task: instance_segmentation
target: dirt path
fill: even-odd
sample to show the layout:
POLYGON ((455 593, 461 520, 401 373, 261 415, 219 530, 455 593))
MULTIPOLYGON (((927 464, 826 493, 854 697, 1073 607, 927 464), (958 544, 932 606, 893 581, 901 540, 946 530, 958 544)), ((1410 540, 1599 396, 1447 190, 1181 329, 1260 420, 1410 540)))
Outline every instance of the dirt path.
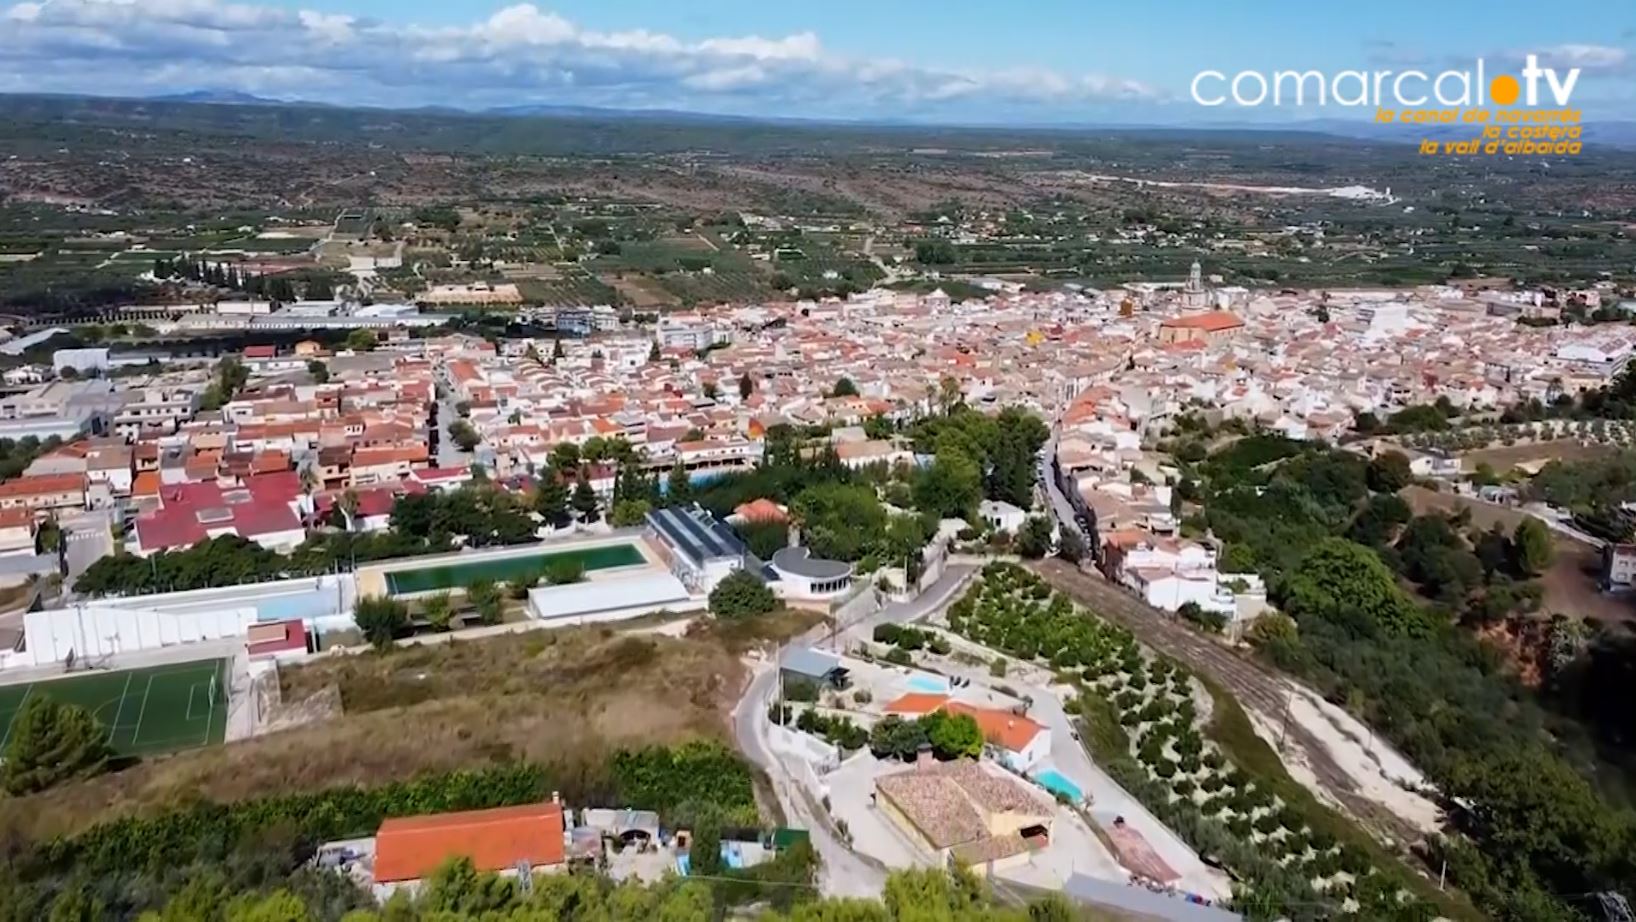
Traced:
POLYGON ((1164 613, 1133 598, 1096 575, 1087 574, 1061 560, 1047 560, 1033 566, 1047 580, 1099 614, 1131 630, 1142 643, 1181 662, 1190 669, 1224 686, 1241 704, 1273 720, 1286 735, 1285 746, 1300 750, 1298 757, 1307 764, 1330 802, 1341 804, 1348 815, 1378 835, 1383 835, 1398 843, 1412 843, 1422 838, 1416 829, 1359 792, 1351 777, 1340 767, 1320 740, 1297 721, 1285 719, 1291 680, 1196 633, 1164 613))

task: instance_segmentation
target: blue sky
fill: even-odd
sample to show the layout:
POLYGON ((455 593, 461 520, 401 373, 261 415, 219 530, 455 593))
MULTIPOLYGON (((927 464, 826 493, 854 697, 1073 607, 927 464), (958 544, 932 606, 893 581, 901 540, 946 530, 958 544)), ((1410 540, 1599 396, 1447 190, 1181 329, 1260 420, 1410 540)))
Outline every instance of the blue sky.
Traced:
POLYGON ((1636 117, 1636 5, 1628 0, 1559 3, 1373 0, 1362 4, 1295 0, 1104 2, 1100 0, 944 0, 830 0, 807 2, 753 0, 536 0, 532 3, 385 0, 0 0, 0 91, 82 92, 141 95, 209 89, 342 103, 479 107, 536 103, 686 109, 742 114, 980 122, 1136 122, 1180 124, 1209 118, 1247 120, 1358 114, 1332 111, 1202 110, 1187 97, 1197 71, 1463 66, 1482 55, 1491 69, 1514 69, 1518 54, 1537 51, 1553 66, 1583 68, 1575 102, 1598 116, 1636 117))

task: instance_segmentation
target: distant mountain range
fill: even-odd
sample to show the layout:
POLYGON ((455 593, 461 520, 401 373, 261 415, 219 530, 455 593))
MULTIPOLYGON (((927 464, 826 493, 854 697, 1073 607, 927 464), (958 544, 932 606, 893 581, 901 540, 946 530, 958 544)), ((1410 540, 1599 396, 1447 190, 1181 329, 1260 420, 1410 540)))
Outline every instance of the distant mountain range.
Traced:
MULTIPOLYGON (((1428 126, 1378 123, 1368 119, 1319 118, 1278 122, 1250 121, 1029 123, 985 123, 941 124, 908 119, 832 119, 734 115, 673 109, 628 109, 558 104, 526 104, 480 108, 441 106, 399 107, 346 106, 296 99, 274 99, 232 90, 201 90, 140 98, 145 101, 209 105, 273 107, 312 107, 335 111, 354 109, 378 112, 399 112, 429 115, 575 119, 703 125, 709 124, 806 126, 845 125, 856 128, 977 129, 1060 132, 1097 131, 1149 131, 1306 133, 1379 142, 1412 141, 1418 139, 1457 140, 1476 136, 1477 128, 1465 125, 1428 126)), ((1591 121, 1583 124, 1584 142, 1588 145, 1636 149, 1636 121, 1591 121)))

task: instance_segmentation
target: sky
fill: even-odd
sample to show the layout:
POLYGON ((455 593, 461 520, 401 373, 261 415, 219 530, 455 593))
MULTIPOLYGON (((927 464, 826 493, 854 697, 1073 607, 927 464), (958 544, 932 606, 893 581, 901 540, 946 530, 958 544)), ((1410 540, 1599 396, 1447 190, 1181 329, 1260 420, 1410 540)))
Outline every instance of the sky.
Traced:
POLYGON ((1488 0, 1369 0, 1363 4, 1294 0, 1105 2, 1094 0, 541 0, 524 3, 415 0, 0 0, 0 91, 145 96, 202 91, 239 92, 280 99, 407 108, 551 105, 680 110, 754 116, 1008 124, 1259 122, 1319 117, 1362 117, 1363 110, 1313 106, 1201 107, 1189 90, 1199 72, 1304 70, 1469 69, 1482 57, 1489 73, 1517 71, 1526 53, 1557 69, 1580 68, 1572 102, 1590 117, 1636 119, 1636 4, 1628 0, 1488 0))

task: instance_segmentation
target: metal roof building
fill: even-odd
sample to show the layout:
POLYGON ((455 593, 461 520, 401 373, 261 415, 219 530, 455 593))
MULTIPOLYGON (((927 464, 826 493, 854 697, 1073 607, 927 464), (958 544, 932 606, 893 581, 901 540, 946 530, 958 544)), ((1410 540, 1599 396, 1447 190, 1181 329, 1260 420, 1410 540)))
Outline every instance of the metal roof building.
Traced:
POLYGON ((650 536, 663 550, 672 571, 691 590, 708 593, 720 580, 733 571, 750 566, 748 549, 732 530, 696 504, 688 508, 668 507, 649 512, 646 519, 650 536))

